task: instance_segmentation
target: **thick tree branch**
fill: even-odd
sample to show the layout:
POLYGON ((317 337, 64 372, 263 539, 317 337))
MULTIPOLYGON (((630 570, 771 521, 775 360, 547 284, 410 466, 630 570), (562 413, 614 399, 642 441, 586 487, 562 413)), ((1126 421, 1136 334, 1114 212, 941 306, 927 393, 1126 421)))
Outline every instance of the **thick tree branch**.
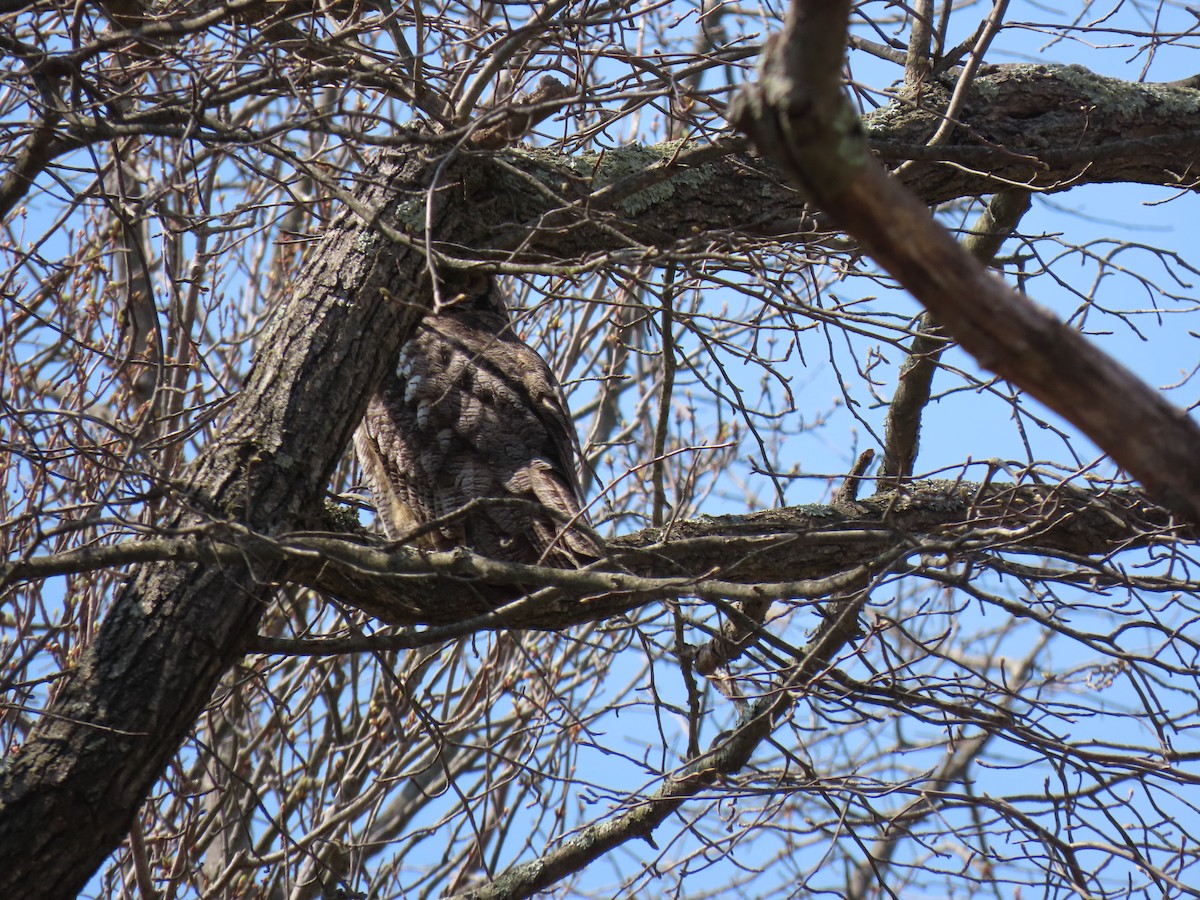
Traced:
POLYGON ((1062 486, 918 482, 897 490, 833 507, 815 505, 673 523, 667 540, 657 527, 618 538, 609 546, 622 571, 564 571, 488 560, 465 551, 437 554, 389 544, 377 536, 308 533, 267 535, 229 524, 204 525, 185 535, 124 542, 9 563, 0 568, 0 581, 10 583, 152 562, 199 563, 233 569, 250 563, 257 571, 272 571, 277 581, 312 586, 391 624, 408 626, 427 623, 458 628, 452 633, 424 634, 410 646, 425 645, 465 633, 499 627, 562 628, 619 614, 657 600, 687 597, 767 603, 777 600, 821 597, 858 586, 890 556, 956 544, 962 549, 1104 557, 1117 548, 1128 549, 1172 539, 1195 540, 1200 530, 1173 524, 1169 514, 1132 492, 1094 492, 1062 486), (521 585, 528 589, 555 588, 556 596, 491 611, 489 585, 521 585))
MULTIPOLYGON (((0 770, 0 895, 33 899, 73 896, 129 828, 130 819, 211 696, 214 687, 251 636, 281 574, 276 562, 244 557, 220 566, 169 562, 143 565, 117 596, 96 637, 29 739, 0 770)), ((420 314, 426 259, 382 239, 376 229, 346 207, 330 227, 324 243, 264 333, 261 348, 220 438, 205 450, 187 474, 188 502, 165 528, 187 530, 207 521, 232 521, 265 536, 296 530, 320 517, 329 478, 363 412, 369 392, 395 358, 397 348, 420 314), (411 299, 411 306, 392 301, 394 293, 411 299)), ((415 194, 423 202, 437 161, 414 157, 380 159, 375 180, 365 183, 357 206, 378 219, 391 219, 397 197, 415 194)), ((428 220, 440 226, 442 210, 466 208, 460 200, 437 208, 428 220)), ((445 171, 441 196, 453 197, 456 184, 445 171)))
MULTIPOLYGON (((926 80, 919 95, 903 97, 864 119, 868 143, 857 145, 864 161, 872 151, 886 161, 917 160, 905 169, 903 180, 923 203, 932 204, 1019 187, 1033 191, 1055 191, 1086 183, 1133 182, 1178 186, 1188 183, 1178 161, 1200 156, 1200 129, 1191 126, 1200 116, 1200 91, 1118 81, 1077 67, 1021 65, 984 67, 967 92, 959 127, 935 147, 926 146, 942 121, 940 113, 950 101, 954 81, 926 80)), ((732 137, 710 145, 669 143, 572 156, 524 147, 477 159, 477 183, 485 184, 488 208, 511 211, 507 217, 496 216, 497 229, 472 249, 472 259, 484 258, 498 271, 525 271, 542 264, 563 272, 598 255, 627 253, 642 261, 657 248, 696 240, 706 232, 725 229, 752 236, 795 235, 807 219, 805 198, 789 186, 787 168, 744 151, 744 139, 732 137)), ((859 117, 847 106, 846 123, 857 132, 859 117)))
POLYGON ((901 91, 897 102, 865 118, 864 123, 872 151, 888 164, 913 161, 904 167, 904 183, 930 205, 959 197, 991 193, 1006 187, 1058 192, 1080 184, 1127 182, 1191 187, 1195 181, 1186 164, 1200 150, 1200 130, 1193 125, 1200 110, 1200 92, 1181 85, 1129 82, 1101 76, 1077 65, 1014 64, 980 67, 955 119, 959 126, 933 147, 927 142, 939 129, 957 82, 946 79, 929 79, 916 91, 901 91))
MULTIPOLYGON (((1200 91, 1182 85, 1132 83, 1097 75, 1080 66, 1023 64, 981 67, 965 97, 956 129, 935 146, 927 144, 942 124, 956 84, 951 78, 929 79, 863 120, 871 150, 889 165, 907 162, 902 180, 929 205, 1015 187, 1038 191, 1062 191, 1081 184, 1126 182, 1188 187, 1194 180, 1180 161, 1200 157, 1200 91)), ((562 230, 546 229, 536 249, 524 262, 578 260, 594 254, 690 239, 700 232, 730 228, 752 235, 794 233, 805 207, 777 165, 742 151, 744 139, 730 138, 712 145, 685 147, 676 142, 650 147, 634 146, 575 156, 527 148, 511 150, 491 163, 509 173, 496 179, 488 193, 529 213, 556 211, 562 230), (617 229, 602 229, 605 208, 624 213, 617 229)), ((272 135, 201 116, 192 103, 162 102, 107 118, 77 119, 41 137, 35 167, 5 180, 7 205, 16 204, 38 172, 55 158, 89 143, 145 134, 197 136, 214 145, 269 142, 272 135)), ((510 249, 520 246, 535 218, 527 214, 508 219, 508 227, 478 245, 510 249)), ((277 84, 250 84, 210 98, 224 105, 277 84)), ((398 126, 380 141, 428 141, 432 138, 398 126)), ((345 74, 333 66, 311 75, 316 81, 345 74)), ((336 131, 336 125, 321 120, 320 129, 336 131)), ((454 140, 454 133, 438 136, 438 143, 454 140)), ((372 135, 354 135, 368 146, 372 135)))

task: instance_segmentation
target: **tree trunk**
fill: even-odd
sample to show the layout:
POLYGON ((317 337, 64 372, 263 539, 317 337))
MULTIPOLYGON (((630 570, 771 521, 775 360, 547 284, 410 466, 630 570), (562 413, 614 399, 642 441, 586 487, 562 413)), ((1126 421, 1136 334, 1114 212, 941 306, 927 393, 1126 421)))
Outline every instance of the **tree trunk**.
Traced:
MULTIPOLYGON (((73 897, 129 829, 134 814, 250 636, 274 593, 275 571, 247 557, 244 564, 220 566, 166 562, 143 565, 116 598, 98 634, 31 737, 8 762, 0 778, 0 896, 32 899, 73 897)), ((194 462, 168 530, 203 528, 205 522, 226 520, 269 536, 303 527, 320 513, 330 476, 363 412, 370 391, 394 360, 399 344, 414 325, 428 293, 423 255, 385 238, 346 206, 328 229, 308 268, 270 323, 222 436, 194 462), (396 302, 394 296, 415 302, 411 307, 396 302)), ((411 154, 383 158, 356 198, 359 212, 392 220, 396 197, 422 200, 430 160, 411 154)))

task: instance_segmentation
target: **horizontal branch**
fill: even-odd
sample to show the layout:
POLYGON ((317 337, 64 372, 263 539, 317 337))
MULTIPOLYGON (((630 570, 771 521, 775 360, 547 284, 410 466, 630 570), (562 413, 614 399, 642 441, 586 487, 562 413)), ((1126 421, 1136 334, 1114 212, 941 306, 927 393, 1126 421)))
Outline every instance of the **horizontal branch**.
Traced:
MULTIPOLYGON (((1052 193, 1083 184, 1129 182, 1181 187, 1193 182, 1185 161, 1200 156, 1200 91, 1181 86, 1141 84, 1103 77, 1078 66, 1020 64, 984 67, 968 91, 956 127, 942 144, 926 146, 939 127, 954 86, 951 80, 926 82, 862 119, 869 149, 891 166, 912 159, 901 179, 923 204, 931 205, 1015 187, 1052 193)), ((805 202, 776 163, 747 151, 742 137, 729 136, 712 144, 694 145, 672 142, 651 146, 632 145, 595 154, 563 155, 553 150, 525 148, 477 158, 476 178, 487 183, 488 205, 505 211, 487 245, 502 252, 494 262, 516 267, 581 259, 628 250, 638 253, 695 239, 696 234, 726 229, 753 236, 794 235, 806 229, 805 202), (531 237, 529 223, 539 223, 531 237)))
POLYGON ((1099 75, 1079 65, 1024 64, 981 66, 969 90, 955 129, 947 141, 928 147, 928 140, 937 129, 955 85, 950 79, 928 81, 901 92, 897 101, 864 119, 869 147, 885 162, 915 160, 917 164, 906 168, 904 182, 924 203, 931 204, 1015 186, 1057 192, 1081 184, 1124 182, 1189 187, 1196 181, 1186 162, 1200 153, 1200 91, 1181 85, 1131 82, 1099 75))
POLYGON ((1091 557, 1162 541, 1167 530, 1175 539, 1196 539, 1198 529, 1176 526, 1168 514, 1134 492, 1093 492, 1064 486, 919 482, 904 489, 837 506, 805 506, 674 523, 667 529, 651 528, 610 542, 610 569, 572 571, 493 561, 466 551, 428 553, 371 536, 305 532, 269 537, 229 524, 204 525, 190 533, 128 541, 17 561, 0 566, 0 582, 18 582, 157 561, 243 566, 276 573, 279 579, 320 590, 391 625, 442 624, 455 630, 413 637, 415 646, 495 627, 561 628, 581 622, 601 620, 657 600, 683 598, 760 603, 786 599, 814 599, 853 588, 910 553, 957 545, 963 552, 985 548, 1091 557), (495 592, 496 586, 518 586, 528 590, 553 589, 549 594, 505 604, 514 591, 495 592))
MULTIPOLYGON (((1061 191, 1080 184, 1128 182, 1190 188, 1192 180, 1185 161, 1200 156, 1200 91, 1182 85, 1133 83, 1100 76, 1078 65, 1019 64, 983 67, 976 75, 952 133, 935 147, 927 144, 942 122, 955 82, 947 77, 902 90, 892 103, 863 117, 869 147, 887 164, 914 161, 904 170, 904 183, 926 205, 981 195, 1016 186, 1035 191, 1061 191)), ((692 239, 704 232, 726 229, 757 236, 794 235, 805 223, 805 204, 779 166, 748 151, 744 139, 731 135, 710 144, 669 143, 608 148, 602 153, 565 155, 551 149, 519 148, 476 156, 474 181, 490 195, 477 212, 497 227, 469 245, 476 260, 494 250, 494 265, 520 268, 625 251, 638 253, 692 239)), ((198 127, 193 106, 143 109, 138 120, 123 124, 102 120, 59 136, 48 151, 51 156, 122 134, 194 134, 198 127)), ((204 131, 206 143, 238 145, 268 143, 273 136, 230 127, 228 132, 204 131)), ((397 123, 388 141, 414 144, 432 139, 397 123)), ((334 128, 323 120, 294 127, 334 128)), ((424 223, 418 209, 412 209, 413 225, 424 223)), ((220 119, 205 120, 205 125, 220 129, 220 119)), ((323 182, 328 175, 323 170, 312 173, 323 182)))

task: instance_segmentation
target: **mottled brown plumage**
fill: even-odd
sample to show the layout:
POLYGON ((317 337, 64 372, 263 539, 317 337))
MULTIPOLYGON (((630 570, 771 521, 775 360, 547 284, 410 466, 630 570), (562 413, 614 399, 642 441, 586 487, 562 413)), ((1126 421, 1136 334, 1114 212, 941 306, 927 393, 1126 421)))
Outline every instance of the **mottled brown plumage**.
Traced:
POLYGON ((492 287, 486 294, 460 299, 425 317, 414 336, 402 347, 396 370, 374 395, 355 437, 355 447, 387 536, 439 551, 463 546, 492 559, 576 568, 604 554, 582 512, 577 472, 578 440, 558 382, 538 353, 515 336, 507 309, 492 287))

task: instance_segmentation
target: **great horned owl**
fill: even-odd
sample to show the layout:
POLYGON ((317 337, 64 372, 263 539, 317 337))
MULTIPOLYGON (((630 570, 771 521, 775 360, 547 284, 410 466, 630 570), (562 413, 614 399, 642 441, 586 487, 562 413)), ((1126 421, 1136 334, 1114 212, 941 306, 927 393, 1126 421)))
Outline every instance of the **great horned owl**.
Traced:
POLYGON ((506 304, 493 285, 475 296, 464 296, 425 316, 413 337, 403 345, 396 368, 372 398, 355 436, 355 449, 387 536, 440 551, 462 546, 496 560, 573 568, 604 555, 602 547, 583 515, 576 466, 580 455, 578 439, 560 387, 545 361, 515 335, 506 304))

